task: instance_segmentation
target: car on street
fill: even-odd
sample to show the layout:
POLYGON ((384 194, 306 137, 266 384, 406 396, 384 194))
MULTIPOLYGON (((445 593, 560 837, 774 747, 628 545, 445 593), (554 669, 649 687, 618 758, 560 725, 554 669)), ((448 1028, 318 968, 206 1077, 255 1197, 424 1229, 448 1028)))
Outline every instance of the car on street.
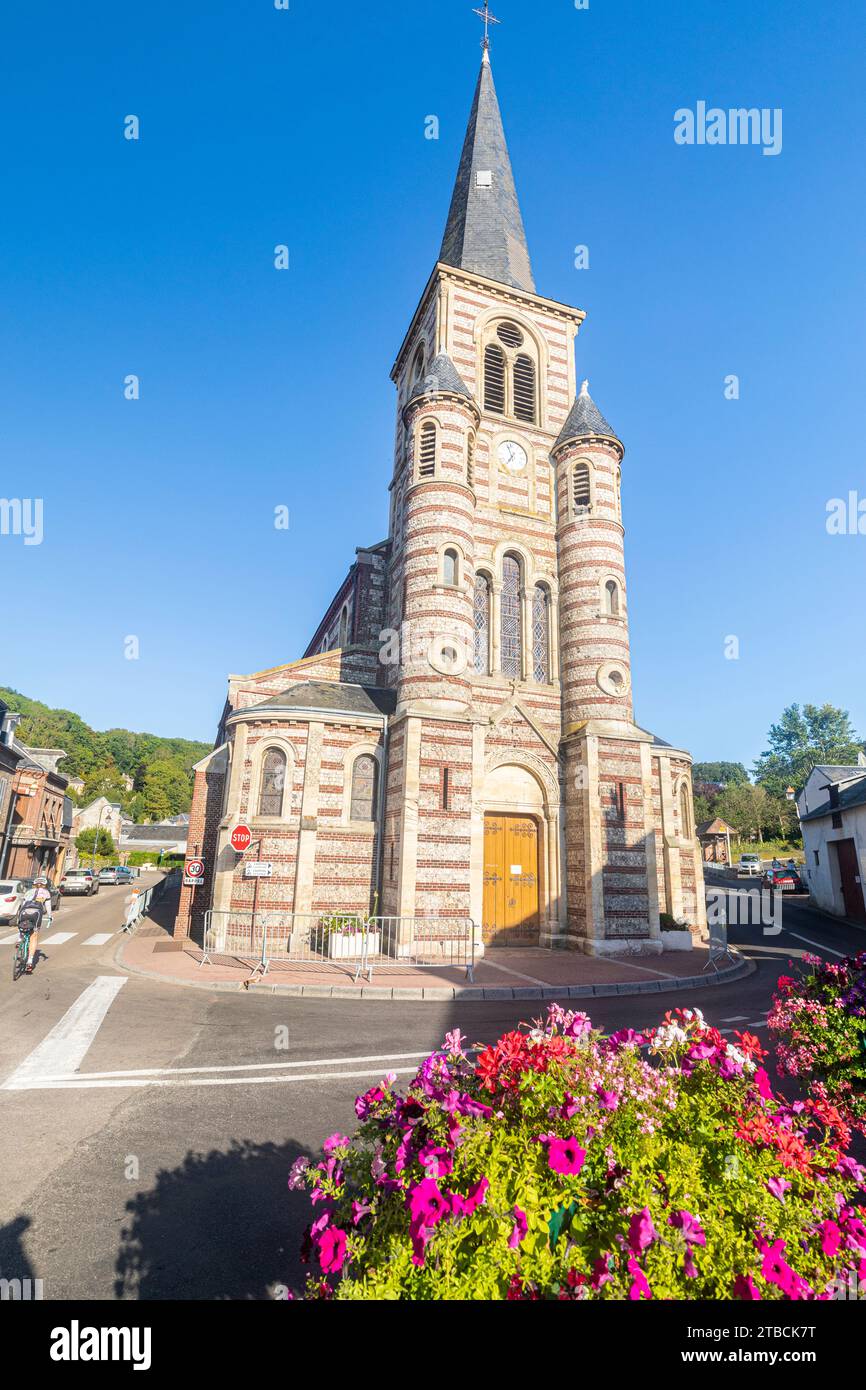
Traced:
POLYGON ((747 853, 741 855, 737 867, 737 872, 738 876, 760 876, 763 872, 763 867, 761 856, 755 853, 747 853))
POLYGON ((117 872, 117 866, 107 866, 100 869, 98 874, 100 884, 116 885, 118 881, 117 872))
POLYGON ((785 868, 770 868, 763 874, 763 887, 774 891, 803 893, 807 891, 799 874, 795 869, 785 868))
POLYGON ((127 866, 118 866, 116 872, 116 884, 127 885, 134 882, 136 878, 135 871, 127 866))
POLYGON ((61 881, 60 890, 63 895, 92 895, 98 892, 99 886, 99 879, 92 869, 80 868, 66 871, 61 881))
POLYGON ((28 885, 22 879, 0 881, 0 923, 7 924, 13 922, 17 917, 18 910, 28 890, 28 885))

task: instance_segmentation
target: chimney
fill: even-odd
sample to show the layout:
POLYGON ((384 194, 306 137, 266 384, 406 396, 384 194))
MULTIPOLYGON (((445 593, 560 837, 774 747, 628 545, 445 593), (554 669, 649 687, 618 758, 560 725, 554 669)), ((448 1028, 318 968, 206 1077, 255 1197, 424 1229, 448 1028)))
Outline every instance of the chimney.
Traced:
POLYGON ((0 744, 7 746, 11 746, 14 738, 15 732, 22 716, 19 714, 6 711, 2 718, 2 724, 0 724, 0 744))

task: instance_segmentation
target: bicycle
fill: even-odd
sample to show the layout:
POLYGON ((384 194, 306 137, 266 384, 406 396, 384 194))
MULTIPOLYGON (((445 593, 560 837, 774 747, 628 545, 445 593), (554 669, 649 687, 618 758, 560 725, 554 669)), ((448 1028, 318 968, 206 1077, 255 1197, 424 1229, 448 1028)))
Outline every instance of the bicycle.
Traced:
POLYGON ((30 937, 35 927, 24 924, 19 926, 19 941, 15 947, 13 954, 12 978, 14 983, 25 973, 29 957, 30 937))

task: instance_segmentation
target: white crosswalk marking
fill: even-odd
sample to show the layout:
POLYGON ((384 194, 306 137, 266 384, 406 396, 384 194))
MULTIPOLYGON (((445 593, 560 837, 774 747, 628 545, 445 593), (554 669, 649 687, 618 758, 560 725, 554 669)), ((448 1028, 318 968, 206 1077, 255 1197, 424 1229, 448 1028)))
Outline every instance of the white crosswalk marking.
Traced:
POLYGON ((13 944, 17 942, 19 938, 19 933, 16 931, 0 940, 0 946, 13 944))
POLYGON ((40 946, 58 946, 64 944, 79 934, 76 932, 60 932, 41 939, 40 946))
POLYGON ((108 933, 101 933, 93 935, 81 944, 85 946, 102 946, 111 940, 114 934, 110 932, 108 933))
POLYGON ((55 1026, 11 1075, 0 1089, 9 1090, 24 1090, 39 1087, 42 1076, 60 1073, 76 1073, 118 992, 126 982, 126 976, 100 976, 89 985, 55 1026))

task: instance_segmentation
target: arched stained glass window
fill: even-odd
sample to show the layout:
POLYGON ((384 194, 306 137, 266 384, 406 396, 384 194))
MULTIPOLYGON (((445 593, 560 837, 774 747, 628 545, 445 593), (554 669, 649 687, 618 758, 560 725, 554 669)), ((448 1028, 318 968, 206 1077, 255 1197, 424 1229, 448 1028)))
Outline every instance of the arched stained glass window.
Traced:
POLYGON ((282 815, 287 766, 287 757, 280 749, 272 748, 265 753, 263 762, 258 815, 263 816, 277 817, 282 815))
POLYGON ((550 679, 550 600, 548 591, 542 584, 535 587, 533 599, 533 679, 539 683, 548 683, 550 679))
POLYGON ((521 583, 521 569, 519 561, 513 556, 507 555, 503 559, 502 575, 501 624, 501 669, 503 674, 513 679, 522 679, 522 649, 523 645, 521 583))
POLYGON ((474 600, 474 669, 477 674, 489 675, 490 611, 490 584, 486 575, 479 573, 476 577, 474 600))
POLYGON ((372 822, 376 816, 376 808, 378 777, 378 762, 372 755, 363 754, 356 759, 353 768, 352 779, 350 820, 372 822))

